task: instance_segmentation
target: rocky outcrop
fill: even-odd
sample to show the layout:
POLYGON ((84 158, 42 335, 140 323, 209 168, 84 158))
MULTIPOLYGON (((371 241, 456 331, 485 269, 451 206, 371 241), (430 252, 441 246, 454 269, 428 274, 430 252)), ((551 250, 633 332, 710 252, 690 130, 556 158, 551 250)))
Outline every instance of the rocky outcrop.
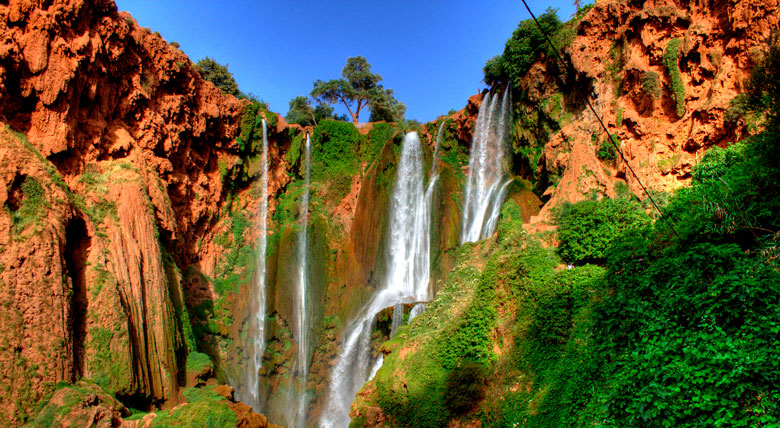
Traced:
POLYGON ((746 120, 727 117, 733 99, 744 90, 743 84, 772 30, 778 27, 777 0, 725 1, 683 1, 660 0, 642 2, 598 1, 575 27, 576 38, 562 51, 572 67, 564 84, 559 84, 549 70, 555 67, 553 59, 540 59, 530 70, 521 89, 529 97, 525 110, 545 110, 553 115, 559 129, 530 144, 544 147, 538 163, 531 163, 527 176, 548 177, 547 183, 539 191, 547 202, 536 221, 549 221, 552 210, 564 201, 574 202, 598 195, 614 196, 623 182, 631 193, 644 197, 640 185, 620 159, 610 155, 599 159, 598 150, 607 142, 606 135, 577 92, 586 89, 595 107, 619 142, 628 162, 646 186, 656 192, 671 191, 685 184, 698 160, 708 148, 737 142, 751 131, 746 120), (679 70, 683 86, 675 88, 663 57, 673 39, 679 40, 679 53, 671 61, 679 70), (681 104, 675 103, 676 91, 682 91, 681 104), (557 115, 561 107, 565 113, 557 115))
MULTIPOLYGON (((194 346, 185 339, 192 334, 186 304, 191 296, 212 301, 219 297, 208 281, 200 293, 180 288, 204 284, 187 280, 181 272, 190 267, 209 276, 225 250, 210 244, 219 231, 218 216, 227 192, 223 173, 241 162, 235 141, 246 102, 235 99, 203 80, 185 54, 139 25, 127 13, 119 13, 111 0, 18 1, 0 3, 0 119, 5 123, 0 142, 0 228, 2 297, 0 367, 0 413, 3 425, 15 425, 27 419, 33 406, 57 383, 86 377, 138 407, 183 400, 178 390, 185 383, 184 362, 194 346)), ((237 204, 249 205, 245 188, 234 188, 237 204)), ((271 182, 278 189, 278 172, 271 182)))

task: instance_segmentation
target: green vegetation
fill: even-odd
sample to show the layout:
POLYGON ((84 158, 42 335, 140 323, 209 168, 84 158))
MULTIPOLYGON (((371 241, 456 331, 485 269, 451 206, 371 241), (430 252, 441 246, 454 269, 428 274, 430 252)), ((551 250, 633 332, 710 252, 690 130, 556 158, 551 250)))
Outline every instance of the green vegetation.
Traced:
MULTIPOLYGON (((501 59, 492 58, 485 67, 485 71, 491 73, 485 75, 485 82, 489 84, 500 83, 511 83, 517 88, 521 87, 521 81, 541 53, 546 52, 549 48, 545 38, 532 19, 521 21, 511 38, 507 41, 501 59)), ((541 14, 538 18, 539 23, 547 34, 553 35, 564 25, 557 16, 556 10, 548 8, 545 13, 541 14)), ((560 50, 565 46, 559 46, 560 50)))
POLYGON ((91 353, 89 361, 89 368, 93 379, 101 388, 112 393, 121 388, 127 380, 130 368, 128 360, 116 354, 111 345, 115 333, 125 333, 107 328, 99 327, 94 327, 89 330, 88 341, 86 347, 91 353))
MULTIPOLYGON (((553 57, 554 53, 536 24, 531 18, 520 22, 517 28, 506 43, 503 54, 489 59, 483 68, 484 82, 493 87, 510 83, 516 88, 521 87, 521 81, 542 53, 546 53, 548 57, 553 57)), ((579 9, 572 19, 565 23, 561 22, 557 15, 557 10, 549 8, 542 14, 538 18, 539 23, 560 52, 570 45, 576 34, 576 28, 587 12, 591 9, 591 4, 579 9)))
POLYGON ((625 67, 625 62, 626 42, 622 38, 621 40, 614 40, 610 47, 609 54, 609 58, 606 67, 615 86, 615 95, 619 97, 620 91, 621 74, 625 67))
MULTIPOLYGON (((382 408, 393 426, 417 427, 442 426, 465 410, 485 427, 526 427, 723 426, 774 427, 780 417, 780 362, 776 357, 780 324, 780 199, 780 114, 776 111, 780 85, 749 85, 748 108, 763 119, 763 132, 726 149, 712 148, 695 168, 691 187, 682 189, 670 197, 664 211, 675 232, 663 221, 652 222, 640 202, 631 199, 587 201, 562 208, 557 214, 560 255, 568 262, 602 264, 556 270, 559 260, 522 233, 509 201, 502 210, 498 239, 460 247, 457 263, 428 310, 384 345, 391 351, 375 378, 376 393, 364 399, 382 408), (461 394, 486 397, 477 408, 469 409, 461 394), (473 366, 463 373, 452 373, 467 362, 485 369, 484 376, 473 366)), ((765 82, 776 81, 780 68, 758 67, 765 82)), ((780 47, 773 46, 764 59, 766 65, 780 62, 780 47)))
POLYGON ((311 93, 312 97, 321 102, 329 104, 342 103, 348 111, 356 127, 358 123, 360 111, 364 108, 369 108, 371 112, 370 121, 386 121, 395 122, 402 121, 406 106, 395 99, 393 95, 393 90, 384 88, 380 83, 383 79, 380 75, 371 72, 371 66, 363 56, 349 57, 345 66, 342 71, 342 79, 335 79, 328 81, 317 80, 311 93))
POLYGON ((654 71, 646 71, 642 73, 640 80, 644 93, 651 97, 651 98, 655 100, 660 98, 662 94, 660 83, 660 79, 658 73, 654 71))
MULTIPOLYGON (((610 141, 609 137, 607 135, 601 143, 597 152, 597 156, 600 160, 612 163, 617 160, 617 151, 614 145, 610 141)), ((612 138, 615 144, 619 144, 616 137, 613 134, 612 138)))
POLYGON ((670 77, 672 96, 676 104, 676 112, 679 118, 685 114, 685 88, 678 62, 680 54, 680 39, 673 39, 668 42, 663 55, 663 62, 670 77))
POLYGON ((304 126, 316 126, 320 121, 328 119, 346 121, 346 115, 334 115, 334 108, 325 103, 319 102, 316 107, 312 107, 310 99, 305 96, 299 96, 290 100, 288 113, 285 118, 288 123, 297 124, 304 126))
POLYGON ((212 82, 215 86, 227 94, 235 96, 239 96, 241 93, 238 88, 238 85, 233 77, 232 73, 229 72, 227 67, 220 64, 215 60, 207 56, 197 62, 195 68, 205 80, 212 82))
POLYGON ((645 213, 641 205, 637 202, 629 199, 619 200, 604 199, 600 201, 586 201, 575 204, 562 205, 555 215, 555 219, 559 226, 558 233, 558 253, 566 262, 580 264, 586 263, 605 264, 607 252, 613 241, 621 234, 629 230, 646 226, 650 223, 650 219, 645 213))
POLYGON ((231 428, 236 426, 238 422, 237 416, 231 409, 228 402, 209 387, 202 388, 190 388, 182 392, 187 401, 186 405, 176 408, 173 412, 165 411, 157 412, 157 417, 153 419, 151 427, 158 428, 177 427, 231 428))
POLYGON ((312 181, 328 182, 333 190, 329 193, 332 197, 340 199, 348 190, 353 176, 359 172, 359 161, 358 154, 361 141, 361 137, 356 128, 350 124, 345 122, 327 120, 320 123, 313 131, 311 137, 311 177, 312 181))
POLYGON ((13 234, 17 236, 23 233, 25 229, 32 225, 39 225, 45 213, 45 210, 50 206, 45 194, 45 190, 39 181, 31 177, 25 177, 20 187, 21 199, 16 207, 9 206, 8 202, 6 202, 6 209, 10 213, 13 223, 12 230, 13 234))

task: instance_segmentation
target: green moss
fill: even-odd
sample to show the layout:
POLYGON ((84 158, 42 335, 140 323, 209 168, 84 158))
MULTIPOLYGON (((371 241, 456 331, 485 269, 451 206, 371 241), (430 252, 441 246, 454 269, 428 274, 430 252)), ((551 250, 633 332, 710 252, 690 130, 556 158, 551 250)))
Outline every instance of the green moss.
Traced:
POLYGON ((353 175, 359 174, 359 161, 358 152, 361 141, 360 135, 355 127, 351 123, 329 120, 324 120, 313 131, 312 136, 311 159, 311 178, 313 182, 324 182, 328 184, 329 189, 327 193, 334 200, 340 200, 349 189, 353 175))
POLYGON ((163 428, 180 426, 185 427, 224 428, 234 428, 238 422, 237 416, 231 409, 228 402, 208 387, 202 388, 190 388, 182 392, 188 403, 170 412, 161 411, 153 421, 151 427, 163 428))
POLYGON ((190 351, 187 357, 186 366, 188 372, 198 373, 202 371, 208 367, 212 367, 213 364, 209 356, 203 353, 190 351))
POLYGON ((86 348, 89 353, 90 358, 88 362, 91 374, 96 383, 105 390, 113 392, 122 387, 122 383, 127 377, 127 372, 130 368, 126 366, 127 361, 123 358, 117 358, 111 347, 112 341, 116 332, 111 329, 100 327, 92 327, 89 332, 86 348))
POLYGON ((11 215, 13 223, 12 230, 13 234, 17 236, 21 234, 31 225, 40 225, 46 210, 50 205, 46 198, 45 192, 44 188, 39 181, 31 177, 26 177, 21 186, 22 199, 18 208, 14 211, 6 205, 6 208, 11 215))
POLYGON ((676 105, 676 112, 679 118, 685 114, 686 109, 685 104, 685 88, 678 62, 680 51, 680 39, 673 39, 668 42, 663 55, 663 62, 671 81, 671 85, 672 97, 676 105))
POLYGON ((288 161, 290 165, 295 165, 298 161, 301 156, 302 149, 301 151, 303 141, 305 137, 302 132, 298 132, 296 128, 290 128, 288 131, 288 135, 291 141, 289 150, 287 152, 283 157, 288 161))

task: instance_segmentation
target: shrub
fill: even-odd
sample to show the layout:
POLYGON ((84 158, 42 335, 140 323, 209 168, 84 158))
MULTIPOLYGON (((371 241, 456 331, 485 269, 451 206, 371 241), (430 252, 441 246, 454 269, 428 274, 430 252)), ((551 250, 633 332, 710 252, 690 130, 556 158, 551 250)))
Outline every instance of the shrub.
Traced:
POLYGON ((654 99, 659 99, 662 93, 659 81, 659 76, 657 72, 653 71, 647 71, 642 73, 640 80, 644 93, 653 98, 654 99))
POLYGON ((484 395, 485 369, 482 365, 472 362, 466 361, 451 370, 447 377, 444 395, 444 400, 449 411, 455 415, 460 415, 471 409, 480 401, 484 395))
MULTIPOLYGON (((597 156, 600 160, 609 162, 617 160, 617 152, 614 145, 610 142, 609 137, 605 137, 601 143, 597 152, 597 156)), ((613 135, 613 141, 617 143, 617 138, 613 135)))
POLYGON ((238 86, 231 72, 229 72, 227 67, 220 64, 215 60, 207 56, 197 62, 196 69, 204 79, 213 83, 218 88, 227 94, 235 96, 239 96, 240 92, 238 86))
POLYGON ((358 154, 361 138, 356 128, 351 123, 329 120, 324 120, 313 131, 311 137, 311 180, 328 182, 335 187, 333 197, 338 197, 348 190, 352 176, 359 172, 359 163, 358 154))
MULTIPOLYGON (((545 51, 547 46, 546 39, 533 20, 529 19, 520 22, 510 39, 506 43, 503 55, 503 67, 510 82, 517 88, 521 87, 521 81, 541 53, 545 51)), ((556 10, 548 8, 538 19, 539 23, 546 33, 552 35, 563 25, 557 15, 556 10)))
POLYGON ((650 224, 650 219, 644 211, 639 203, 631 200, 619 200, 605 199, 600 201, 585 201, 561 207, 555 215, 555 220, 559 226, 558 233, 559 244, 558 253, 566 262, 581 264, 585 263, 602 264, 606 263, 606 253, 612 242, 618 235, 632 229, 643 228, 650 224))
POLYGON ((483 68, 484 77, 483 79, 486 84, 493 86, 495 83, 507 81, 507 74, 504 67, 504 61, 503 56, 499 55, 488 60, 483 68))
POLYGON ((680 39, 671 39, 668 43, 663 55, 663 62, 671 80, 672 97, 676 104, 676 111, 678 116, 681 117, 685 114, 685 89, 678 61, 680 53, 680 39))

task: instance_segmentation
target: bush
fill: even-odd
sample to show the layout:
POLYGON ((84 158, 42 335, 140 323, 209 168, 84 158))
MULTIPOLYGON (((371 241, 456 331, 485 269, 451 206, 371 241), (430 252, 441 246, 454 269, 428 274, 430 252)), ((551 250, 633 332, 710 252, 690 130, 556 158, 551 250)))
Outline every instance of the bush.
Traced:
POLYGON ((334 187, 333 197, 338 197, 348 190, 352 177, 359 172, 359 162, 358 153, 361 137, 356 128, 351 123, 329 120, 324 120, 313 131, 311 137, 311 180, 329 182, 334 187))
POLYGON ((676 111, 678 116, 681 117, 685 114, 685 88, 678 62, 680 51, 680 39, 671 39, 668 43, 663 55, 663 62, 671 80, 672 97, 676 104, 676 111))
POLYGON ((207 56, 197 62, 196 69, 204 79, 213 83, 217 88, 221 89, 224 93, 235 96, 239 96, 240 92, 238 88, 238 85, 233 77, 232 73, 229 72, 227 67, 220 64, 213 59, 207 56))
POLYGON ((484 77, 483 81, 487 84, 492 86, 499 82, 507 82, 507 74, 505 70, 503 56, 499 55, 488 60, 483 68, 484 77))
POLYGON ((644 93, 654 99, 659 99, 662 93, 659 81, 659 76, 657 72, 653 71, 647 71, 642 73, 640 80, 644 93))
POLYGON ((558 253, 566 262, 579 264, 588 263, 603 265, 606 261, 606 253, 612 242, 618 235, 632 229, 647 227, 650 223, 650 217, 646 215, 640 204, 636 201, 604 199, 600 201, 585 201, 561 207, 555 215, 555 220, 559 226, 558 233, 559 244, 558 253))
MULTIPOLYGON (((531 18, 520 23, 510 39, 506 43, 503 55, 503 67, 510 82, 517 88, 521 87, 521 81, 541 53, 548 49, 545 37, 531 18)), ((544 30, 546 34, 552 35, 556 33, 562 25, 557 15, 556 10, 548 8, 538 19, 539 23, 544 30)))
POLYGON ((446 386, 444 397, 445 404, 450 412, 455 415, 460 415, 465 413, 474 407, 484 397, 485 370, 483 366, 472 362, 466 361, 451 370, 447 377, 446 386))
MULTIPOLYGON (((597 155, 598 158, 603 161, 615 161, 617 158, 617 152, 614 145, 610 142, 609 137, 605 137, 601 143, 598 150, 597 155)), ((617 143, 617 138, 613 136, 613 141, 617 143)))

